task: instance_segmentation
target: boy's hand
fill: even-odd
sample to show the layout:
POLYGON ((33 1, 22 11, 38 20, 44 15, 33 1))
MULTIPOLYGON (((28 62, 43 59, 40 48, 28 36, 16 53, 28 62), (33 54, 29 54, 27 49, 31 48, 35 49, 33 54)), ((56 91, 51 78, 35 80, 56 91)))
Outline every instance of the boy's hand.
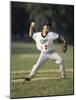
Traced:
POLYGON ((35 22, 31 22, 31 27, 34 28, 35 26, 35 22))

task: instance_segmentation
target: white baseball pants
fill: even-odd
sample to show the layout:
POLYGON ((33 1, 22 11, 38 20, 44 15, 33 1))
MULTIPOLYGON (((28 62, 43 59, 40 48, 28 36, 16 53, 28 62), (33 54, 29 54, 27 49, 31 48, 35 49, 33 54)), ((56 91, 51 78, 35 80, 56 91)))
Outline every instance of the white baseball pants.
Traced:
POLYGON ((49 53, 47 53, 41 52, 40 56, 37 62, 33 67, 31 72, 30 73, 29 77, 32 78, 39 68, 49 59, 50 59, 54 60, 56 64, 59 64, 60 72, 62 76, 64 73, 64 61, 60 55, 53 50, 54 51, 52 51, 49 53))

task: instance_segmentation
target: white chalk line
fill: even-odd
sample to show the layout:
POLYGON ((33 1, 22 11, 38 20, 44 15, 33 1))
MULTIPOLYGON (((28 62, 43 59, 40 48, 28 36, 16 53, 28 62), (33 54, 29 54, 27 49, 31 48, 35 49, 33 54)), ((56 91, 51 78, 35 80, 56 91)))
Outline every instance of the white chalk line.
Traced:
MULTIPOLYGON (((43 80, 47 79, 45 80, 50 79, 61 79, 61 77, 55 76, 52 76, 48 77, 43 77, 39 78, 41 77, 37 78, 33 78, 31 81, 43 80)), ((60 72, 60 70, 54 69, 50 70, 46 70, 42 71, 43 70, 39 71, 38 72, 38 73, 42 73, 53 72, 60 72)), ((28 73, 31 71, 27 71, 23 70, 21 71, 13 71, 10 73, 15 74, 28 73)), ((18 79, 20 78, 11 80, 11 82, 24 82, 24 79, 23 78, 21 79, 22 78, 18 79)), ((66 69, 66 72, 73 72, 73 69, 66 69)))
MULTIPOLYGON (((49 79, 58 79, 60 77, 43 77, 39 78, 32 78, 31 82, 32 81, 42 80, 49 79)), ((22 79, 17 79, 15 80, 15 79, 11 81, 13 82, 24 82, 25 81, 26 83, 26 80, 22 79)))
MULTIPOLYGON (((43 70, 38 71, 38 73, 42 73, 53 72, 60 72, 60 70, 56 69, 50 69, 52 70, 47 70, 41 71, 43 70)), ((29 73, 31 71, 22 70, 18 70, 16 71, 11 71, 12 74, 21 73, 29 73)), ((67 69, 66 68, 66 72, 73 72, 73 69, 69 69, 71 68, 67 69)))

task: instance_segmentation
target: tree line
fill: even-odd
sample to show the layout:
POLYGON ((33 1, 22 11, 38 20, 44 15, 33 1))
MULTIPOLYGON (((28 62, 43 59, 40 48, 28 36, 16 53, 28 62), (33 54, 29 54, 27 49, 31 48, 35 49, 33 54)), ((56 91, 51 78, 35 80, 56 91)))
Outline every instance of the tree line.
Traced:
POLYGON ((41 29, 41 22, 46 19, 47 20, 49 21, 50 25, 50 30, 55 31, 53 32, 58 32, 60 34, 64 34, 64 35, 68 40, 70 44, 73 44, 74 40, 74 6, 72 5, 63 5, 51 4, 35 3, 19 2, 11 2, 11 27, 12 39, 16 39, 15 40, 19 39, 24 40, 24 38, 27 42, 29 40, 28 35, 29 28, 30 24, 31 21, 35 21, 36 23, 35 31, 40 31, 41 29))

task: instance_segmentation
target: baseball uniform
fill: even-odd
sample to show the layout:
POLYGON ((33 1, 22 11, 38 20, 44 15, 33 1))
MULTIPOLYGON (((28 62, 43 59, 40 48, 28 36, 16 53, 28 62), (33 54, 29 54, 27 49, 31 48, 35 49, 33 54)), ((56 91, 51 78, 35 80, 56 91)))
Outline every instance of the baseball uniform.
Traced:
POLYGON ((59 36, 59 34, 52 32, 48 32, 48 33, 44 38, 41 34, 41 32, 36 32, 38 33, 34 33, 32 37, 35 41, 36 43, 37 49, 41 51, 40 57, 39 58, 37 62, 33 67, 31 72, 30 73, 29 77, 32 78, 32 77, 36 72, 48 59, 51 59, 54 60, 58 65, 59 63, 60 71, 63 75, 64 71, 64 62, 60 55, 54 50, 53 45, 54 40, 56 40, 59 36))

